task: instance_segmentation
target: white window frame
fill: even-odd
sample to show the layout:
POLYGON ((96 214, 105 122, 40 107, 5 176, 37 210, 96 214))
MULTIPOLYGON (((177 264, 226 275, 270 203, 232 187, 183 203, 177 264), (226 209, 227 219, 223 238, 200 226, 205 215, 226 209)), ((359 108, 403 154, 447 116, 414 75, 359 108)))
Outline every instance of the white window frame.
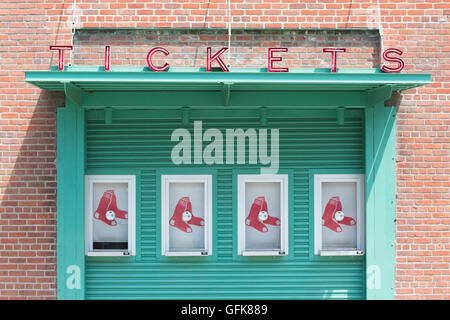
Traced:
POLYGON ((135 175, 86 175, 85 178, 85 254, 88 256, 136 256, 136 179, 135 175), (94 183, 128 183, 128 250, 93 250, 93 221, 92 214, 95 210, 92 199, 93 195, 93 187, 94 183))
POLYGON ((363 255, 365 251, 365 187, 365 174, 315 174, 314 177, 314 254, 322 256, 350 256, 363 255), (357 206, 356 222, 357 234, 357 248, 347 248, 328 250, 322 249, 322 183, 326 183, 328 182, 352 182, 356 183, 357 195, 356 193, 357 206))
POLYGON ((161 252, 162 256, 209 256, 213 254, 212 243, 213 210, 212 209, 212 175, 161 175, 161 252), (169 240, 169 221, 171 214, 169 211, 169 187, 170 183, 204 183, 204 202, 205 214, 204 218, 205 224, 204 226, 206 229, 204 233, 205 239, 205 250, 193 251, 170 251, 169 240))
POLYGON ((237 176, 238 182, 237 190, 238 196, 237 202, 238 204, 238 221, 237 225, 238 231, 238 255, 247 256, 279 256, 288 255, 289 247, 289 191, 289 174, 243 174, 237 176), (280 183, 280 221, 281 219, 280 227, 281 229, 280 250, 249 250, 245 249, 245 230, 246 226, 245 221, 247 214, 245 208, 245 184, 248 182, 259 182, 280 183))

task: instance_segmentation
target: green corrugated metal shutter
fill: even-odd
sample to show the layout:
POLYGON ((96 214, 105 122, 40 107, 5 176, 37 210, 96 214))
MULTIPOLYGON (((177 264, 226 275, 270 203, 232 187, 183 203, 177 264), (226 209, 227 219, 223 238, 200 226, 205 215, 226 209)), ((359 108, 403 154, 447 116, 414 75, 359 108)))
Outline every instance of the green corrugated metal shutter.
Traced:
MULTIPOLYGON (((96 169, 130 169, 139 170, 141 177, 141 199, 140 232, 137 236, 142 256, 136 261, 118 258, 87 258, 86 271, 86 298, 91 299, 310 299, 335 298, 364 299, 364 257, 354 257, 335 259, 311 260, 309 253, 313 239, 309 238, 309 230, 313 227, 309 220, 309 169, 364 169, 363 110, 346 110, 345 125, 339 126, 336 122, 336 110, 278 110, 270 109, 268 113, 268 128, 280 128, 280 168, 293 170, 294 200, 289 214, 294 215, 294 241, 290 251, 293 258, 281 261, 249 262, 233 260, 233 242, 237 241, 233 227, 233 215, 232 174, 233 165, 217 166, 217 185, 215 189, 217 196, 217 220, 218 244, 214 249, 217 253, 217 258, 207 262, 184 263, 176 260, 169 262, 157 260, 156 230, 157 204, 159 197, 156 190, 156 169, 172 167, 170 159, 171 150, 175 143, 169 140, 173 129, 182 127, 180 110, 136 110, 114 111, 113 125, 105 125, 104 112, 100 110, 87 111, 87 171, 94 174, 96 169)), ((217 128, 225 132, 225 128, 260 128, 259 110, 203 110, 191 110, 190 125, 186 127, 192 132, 193 120, 203 120, 203 129, 217 128)))

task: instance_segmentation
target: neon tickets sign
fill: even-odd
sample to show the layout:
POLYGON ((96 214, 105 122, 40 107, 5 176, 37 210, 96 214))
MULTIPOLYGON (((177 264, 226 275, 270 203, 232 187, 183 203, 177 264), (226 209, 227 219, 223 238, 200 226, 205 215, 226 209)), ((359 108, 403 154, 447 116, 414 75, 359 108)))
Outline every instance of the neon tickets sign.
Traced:
MULTIPOLYGON (((283 61, 282 54, 288 52, 288 48, 268 48, 267 57, 267 66, 268 72, 289 72, 289 68, 280 66, 281 62, 283 61)), ((395 66, 390 66, 384 65, 380 68, 383 72, 394 73, 400 72, 405 66, 403 60, 396 56, 392 56, 392 54, 400 56, 404 53, 400 50, 395 48, 387 48, 382 54, 384 60, 391 63, 398 64, 395 66)), ((217 63, 223 72, 229 72, 229 69, 220 56, 229 48, 223 47, 214 54, 211 47, 207 47, 206 62, 206 68, 207 72, 211 72, 213 63, 217 63)), ((155 47, 150 50, 147 55, 147 63, 149 68, 156 72, 160 72, 167 71, 170 66, 167 62, 161 66, 158 66, 153 63, 153 58, 154 54, 159 53, 167 56, 171 53, 166 49, 162 47, 155 47)), ((347 48, 323 48, 323 53, 331 53, 331 63, 330 72, 336 72, 337 70, 338 53, 345 53, 347 48)), ((58 70, 64 70, 64 50, 73 50, 73 46, 50 46, 50 50, 57 50, 59 55, 58 62, 58 70)), ((111 64, 111 46, 105 46, 105 52, 104 65, 105 71, 109 71, 111 64)))

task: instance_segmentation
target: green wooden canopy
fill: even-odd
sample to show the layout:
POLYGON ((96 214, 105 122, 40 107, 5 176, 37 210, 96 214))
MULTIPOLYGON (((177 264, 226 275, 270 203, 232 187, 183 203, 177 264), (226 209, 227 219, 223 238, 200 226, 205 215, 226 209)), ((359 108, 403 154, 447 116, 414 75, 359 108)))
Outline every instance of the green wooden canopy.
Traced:
POLYGON ((64 91, 78 104, 86 108, 117 107, 140 107, 201 106, 215 107, 220 106, 240 107, 247 106, 331 106, 364 107, 372 105, 377 101, 389 99, 393 91, 403 91, 430 83, 430 74, 420 74, 384 73, 376 69, 344 69, 332 74, 328 69, 292 69, 287 73, 268 72, 264 69, 233 69, 228 72, 207 72, 203 69, 187 68, 173 68, 166 72, 153 72, 146 68, 114 68, 106 73, 103 68, 89 67, 70 67, 63 71, 31 71, 25 72, 27 82, 45 90, 64 91), (123 92, 134 93, 124 95, 123 92), (200 99, 198 93, 202 94, 200 99))

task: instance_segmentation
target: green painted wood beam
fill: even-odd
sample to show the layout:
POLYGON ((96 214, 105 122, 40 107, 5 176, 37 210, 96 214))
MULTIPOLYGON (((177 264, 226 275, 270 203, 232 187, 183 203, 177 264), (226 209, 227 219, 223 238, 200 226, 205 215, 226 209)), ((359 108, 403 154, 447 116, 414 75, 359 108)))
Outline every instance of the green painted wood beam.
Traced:
POLYGON ((274 106, 281 107, 285 106, 302 107, 331 107, 344 106, 350 108, 364 108, 367 104, 367 97, 365 93, 352 91, 346 92, 259 92, 251 92, 233 91, 229 98, 224 100, 224 96, 222 92, 207 91, 205 92, 187 92, 179 93, 158 91, 160 92, 134 92, 131 94, 124 94, 120 92, 101 92, 85 93, 83 96, 83 106, 86 108, 104 108, 104 106, 109 106, 117 108, 130 107, 161 107, 182 106, 215 107, 226 106, 230 108, 234 107, 261 106, 274 106))
MULTIPOLYGON (((202 109, 179 108, 163 109, 153 109, 149 110, 145 109, 132 111, 125 109, 115 109, 113 115, 113 122, 115 126, 120 126, 120 120, 139 119, 153 120, 164 119, 183 119, 183 113, 187 110, 186 120, 199 119, 205 120, 214 119, 236 119, 253 121, 261 123, 261 112, 264 108, 240 109, 233 109, 233 113, 224 108, 216 109, 207 109, 207 113, 202 109)), ((305 110, 289 108, 265 108, 266 120, 274 120, 279 121, 283 119, 304 118, 305 110)), ((326 117, 332 120, 336 118, 336 111, 324 109, 309 109, 307 114, 311 117, 326 117)), ((101 109, 87 111, 87 121, 96 120, 104 121, 105 112, 101 109)), ((356 118, 360 117, 361 109, 347 109, 345 112, 347 118, 356 118)), ((190 123, 186 121, 186 126, 190 123)))
POLYGON ((85 286, 84 282, 85 266, 84 243, 84 199, 85 133, 85 110, 75 104, 71 99, 67 99, 65 108, 57 108, 57 226, 57 298, 70 300, 85 299, 85 286))
POLYGON ((367 281, 366 292, 367 299, 394 299, 395 250, 395 186, 396 182, 395 145, 396 130, 395 123, 395 108, 386 108, 382 102, 370 108, 365 108, 365 144, 366 174, 366 274, 367 281))

